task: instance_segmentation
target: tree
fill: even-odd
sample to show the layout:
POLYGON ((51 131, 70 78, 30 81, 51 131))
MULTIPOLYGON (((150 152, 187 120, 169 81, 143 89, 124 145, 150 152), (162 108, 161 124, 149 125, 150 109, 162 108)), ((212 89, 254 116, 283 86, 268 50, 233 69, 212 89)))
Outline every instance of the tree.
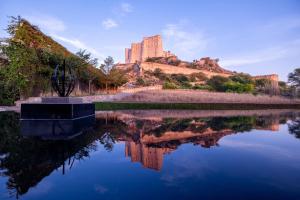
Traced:
POLYGON ((104 63, 100 65, 100 68, 102 72, 103 72, 105 76, 105 81, 104 79, 105 84, 105 88, 107 93, 108 93, 108 85, 110 82, 110 78, 109 76, 110 72, 112 69, 114 65, 114 61, 112 57, 110 56, 108 56, 104 61, 104 63))
POLYGON ((262 78, 258 79, 256 79, 255 82, 255 92, 258 93, 263 93, 267 94, 270 93, 271 83, 272 82, 268 79, 262 78))
POLYGON ((97 67, 98 63, 98 59, 96 58, 92 58, 92 57, 91 53, 90 53, 85 50, 80 49, 76 54, 78 57, 82 59, 87 63, 95 67, 97 67))
POLYGON ((296 88, 300 87, 300 68, 297 68, 293 71, 295 72, 289 73, 288 78, 288 82, 293 86, 298 87, 296 88))
POLYGON ((125 75, 124 71, 121 70, 116 68, 114 62, 113 58, 110 56, 108 56, 104 61, 104 63, 100 65, 100 68, 104 75, 104 81, 107 94, 108 92, 108 86, 116 88, 124 84, 128 81, 125 75))
POLYGON ((295 119, 297 120, 291 121, 292 122, 288 123, 288 127, 289 133, 294 135, 296 138, 300 139, 300 119, 295 119))
POLYGON ((238 73, 238 74, 233 75, 229 77, 232 81, 237 82, 243 84, 254 84, 254 82, 252 78, 249 74, 242 73, 238 73))
POLYGON ((109 56, 104 60, 104 64, 102 64, 101 63, 100 68, 104 74, 108 75, 111 70, 114 66, 114 61, 112 57, 110 56, 109 56))
POLYGON ((297 94, 300 87, 300 68, 297 68, 293 71, 295 72, 289 73, 288 78, 288 83, 290 83, 291 87, 294 88, 295 94, 295 96, 299 96, 297 94))
MULTIPOLYGON (((97 67, 98 63, 98 59, 96 58, 92 58, 92 57, 91 53, 90 53, 85 50, 80 49, 76 54, 81 60, 82 58, 81 66, 85 68, 84 70, 80 70, 84 78, 88 80, 89 95, 90 93, 91 95, 91 83, 95 80, 97 79, 97 74, 91 73, 85 69, 90 65, 93 67, 97 67)), ((79 84, 78 82, 78 86, 79 88, 79 84)))

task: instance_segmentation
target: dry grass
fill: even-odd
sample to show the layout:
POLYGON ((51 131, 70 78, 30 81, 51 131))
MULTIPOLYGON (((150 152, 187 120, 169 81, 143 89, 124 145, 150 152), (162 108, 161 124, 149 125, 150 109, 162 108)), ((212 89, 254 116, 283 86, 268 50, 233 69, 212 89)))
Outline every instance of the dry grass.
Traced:
POLYGON ((122 102, 147 102, 152 103, 156 102, 163 103, 243 103, 264 104, 300 104, 300 100, 293 100, 282 97, 276 96, 258 95, 246 94, 228 93, 210 92, 206 91, 184 90, 151 90, 147 91, 143 91, 135 93, 131 95, 126 96, 118 100, 122 102))

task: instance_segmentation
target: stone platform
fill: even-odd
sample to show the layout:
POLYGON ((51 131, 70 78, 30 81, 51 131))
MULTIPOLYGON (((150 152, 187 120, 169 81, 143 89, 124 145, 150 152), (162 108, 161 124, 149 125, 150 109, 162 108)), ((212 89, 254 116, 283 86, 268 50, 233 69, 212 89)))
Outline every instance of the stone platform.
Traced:
POLYGON ((82 98, 58 97, 53 97, 49 98, 42 98, 42 103, 27 103, 21 104, 21 133, 25 136, 29 136, 40 137, 44 139, 68 139, 76 136, 82 133, 82 131, 90 127, 94 124, 95 120, 95 105, 92 103, 82 103, 82 98))
POLYGON ((59 104, 69 103, 74 104, 83 103, 83 99, 78 97, 42 97, 41 100, 42 103, 59 104))
POLYGON ((95 105, 92 103, 78 103, 74 104, 70 103, 57 103, 53 104, 49 103, 46 104, 42 103, 29 103, 27 104, 22 104, 21 107, 21 120, 37 119, 41 120, 46 119, 44 120, 51 119, 74 119, 88 116, 93 115, 95 115, 95 105))

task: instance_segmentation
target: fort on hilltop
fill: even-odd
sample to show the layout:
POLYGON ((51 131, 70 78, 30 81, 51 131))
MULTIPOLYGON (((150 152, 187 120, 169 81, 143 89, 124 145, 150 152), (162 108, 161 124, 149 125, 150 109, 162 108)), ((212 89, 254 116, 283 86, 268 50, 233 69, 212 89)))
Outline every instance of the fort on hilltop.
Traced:
MULTIPOLYGON (((162 37, 158 35, 148 37, 144 37, 142 41, 138 43, 132 43, 130 48, 125 48, 125 64, 118 63, 115 67, 125 70, 127 69, 128 74, 130 74, 130 80, 133 80, 140 76, 144 77, 144 72, 152 72, 156 69, 160 69, 163 73, 170 74, 178 74, 189 75, 201 72, 207 77, 210 78, 213 76, 219 76, 228 77, 237 73, 223 68, 223 67, 219 65, 219 59, 216 59, 208 57, 204 57, 194 60, 191 62, 181 60, 174 54, 169 51, 164 51, 162 37)), ((272 74, 270 75, 251 76, 254 79, 266 79, 271 81, 272 88, 278 89, 278 74, 272 74)))
POLYGON ((131 48, 126 48, 125 51, 125 63, 129 63, 142 62, 146 60, 147 58, 158 57, 165 57, 176 56, 169 51, 164 51, 163 48, 162 39, 160 35, 154 35, 156 36, 144 37, 141 43, 133 43, 131 44, 131 48))

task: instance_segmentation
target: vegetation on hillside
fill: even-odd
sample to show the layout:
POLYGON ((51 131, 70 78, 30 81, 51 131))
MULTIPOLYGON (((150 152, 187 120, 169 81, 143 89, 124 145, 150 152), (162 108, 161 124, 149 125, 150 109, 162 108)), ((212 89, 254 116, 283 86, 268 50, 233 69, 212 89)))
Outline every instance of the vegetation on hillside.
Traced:
POLYGON ((86 85, 91 93, 91 86, 96 89, 113 88, 117 87, 126 82, 125 75, 122 71, 116 69, 112 66, 107 72, 97 68, 97 59, 92 58, 91 54, 82 49, 74 55, 64 47, 52 39, 41 32, 38 27, 32 25, 26 20, 20 17, 10 17, 11 20, 8 26, 7 31, 11 37, 4 43, 1 43, 0 49, 0 53, 6 57, 7 57, 7 62, 0 62, 0 105, 9 105, 13 104, 15 100, 31 96, 35 96, 52 91, 51 88, 50 78, 56 66, 62 64, 64 60, 68 66, 70 66, 78 80, 77 85, 86 85))
POLYGON ((204 90, 220 92, 242 93, 261 94, 275 95, 279 95, 287 97, 293 97, 295 92, 295 86, 287 84, 286 82, 280 81, 278 83, 278 88, 275 83, 267 79, 262 78, 260 79, 253 79, 249 74, 241 73, 235 73, 232 75, 227 77, 221 76, 213 76, 209 78, 202 72, 197 73, 193 73, 189 75, 179 74, 168 74, 164 73, 161 69, 157 68, 153 71, 145 71, 143 76, 137 78, 136 84, 140 86, 148 86, 152 84, 161 84, 163 87, 163 89, 185 89, 204 90))
POLYGON ((211 59, 210 57, 206 57, 199 60, 194 60, 191 62, 179 60, 177 56, 171 56, 169 57, 151 57, 146 59, 146 62, 150 62, 154 63, 165 64, 175 66, 188 68, 195 69, 203 70, 208 71, 219 73, 232 74, 232 72, 223 68, 218 64, 219 60, 220 59, 211 59))

